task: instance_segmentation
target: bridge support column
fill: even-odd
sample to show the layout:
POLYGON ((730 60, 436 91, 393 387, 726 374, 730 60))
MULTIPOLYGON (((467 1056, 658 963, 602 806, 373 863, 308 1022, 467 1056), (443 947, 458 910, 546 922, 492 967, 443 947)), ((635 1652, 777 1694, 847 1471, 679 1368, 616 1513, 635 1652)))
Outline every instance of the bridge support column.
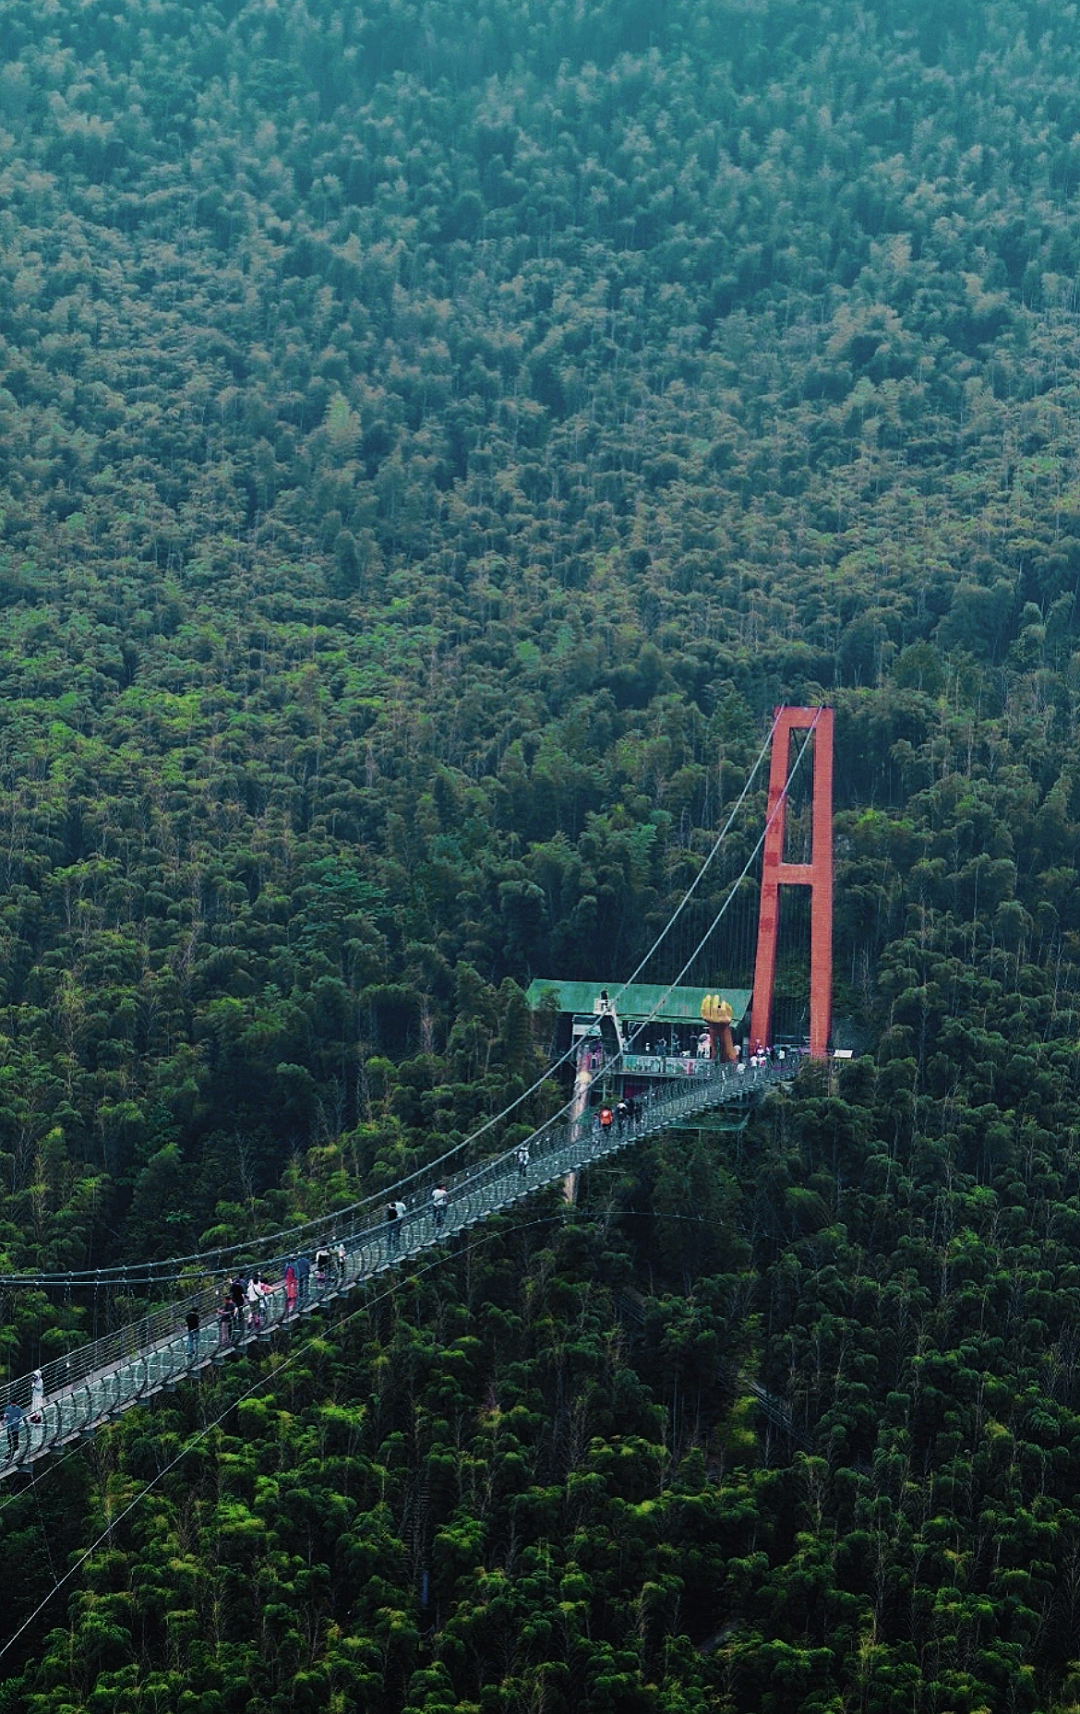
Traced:
POLYGON ((810 1052, 813 1057, 826 1057, 831 1025, 833 877, 832 807, 833 751, 833 709, 781 708, 773 735, 751 1021, 751 1043, 766 1045, 770 1042, 781 885, 803 885, 811 888, 810 971, 810 1052), (809 730, 813 746, 812 841, 810 863, 791 863, 783 861, 791 732, 809 730))
MULTIPOLYGON (((592 1077, 589 1067, 590 1038, 586 1037, 579 1046, 576 1058, 576 1069, 573 1093, 569 1116, 571 1126, 580 1122, 587 1113, 592 1077)), ((577 1171, 571 1171, 563 1178, 563 1198, 571 1206, 576 1205, 579 1175, 577 1171)))

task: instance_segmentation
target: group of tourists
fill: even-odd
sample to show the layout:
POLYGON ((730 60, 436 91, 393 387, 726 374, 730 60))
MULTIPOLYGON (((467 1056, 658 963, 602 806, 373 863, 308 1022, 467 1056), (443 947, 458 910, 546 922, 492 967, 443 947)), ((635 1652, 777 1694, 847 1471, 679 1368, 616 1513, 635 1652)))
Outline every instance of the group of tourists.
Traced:
MULTIPOLYGON (((714 1057, 712 1037, 707 1029, 695 1034, 674 1030, 669 1040, 666 1035, 643 1031, 625 1044, 630 1051, 664 1059, 710 1059, 714 1057)), ((733 1063, 742 1063, 754 1068, 782 1064, 790 1057, 799 1057, 800 1050, 796 1047, 744 1043, 737 1048, 738 1057, 733 1063)))
MULTIPOLYGON (((266 1311, 265 1300, 272 1288, 257 1271, 249 1275, 238 1272, 226 1286, 218 1312, 218 1343, 223 1346, 243 1337, 245 1331, 257 1332, 262 1330, 266 1311)), ((188 1356, 191 1361, 198 1353, 199 1318, 197 1309, 192 1307, 186 1317, 188 1340, 188 1356)))
MULTIPOLYGON (((406 1218, 409 1211, 404 1201, 396 1199, 386 1204, 385 1217, 387 1236, 387 1247, 389 1255, 396 1255, 400 1252, 401 1224, 406 1218)), ((439 1234, 444 1230, 447 1211, 450 1200, 450 1192, 445 1180, 439 1180, 430 1192, 430 1204, 434 1231, 439 1234)))
POLYGON ((283 1277, 286 1317, 305 1307, 310 1300, 313 1275, 315 1291, 320 1295, 329 1288, 337 1288, 345 1283, 347 1268, 347 1251, 343 1241, 333 1240, 322 1244, 315 1250, 313 1259, 302 1253, 287 1262, 283 1277))
POLYGON ((785 1064, 789 1056, 797 1060, 801 1053, 797 1047, 788 1048, 782 1045, 774 1045, 767 1047, 759 1043, 754 1045, 749 1054, 748 1063, 752 1068, 759 1069, 772 1065, 779 1066, 785 1064))
POLYGON ((650 1029, 639 1029, 637 1034, 626 1039, 625 1045, 629 1052, 665 1058, 711 1057, 711 1040, 708 1031, 696 1032, 673 1030, 670 1038, 662 1032, 654 1035, 650 1029))
MULTIPOLYGON (((310 1302, 313 1275, 316 1292, 321 1295, 326 1289, 342 1286, 346 1278, 347 1254, 344 1241, 331 1241, 318 1246, 312 1258, 304 1252, 289 1259, 284 1269, 280 1287, 269 1282, 260 1271, 238 1272, 226 1285, 217 1315, 219 1347, 231 1344, 249 1334, 262 1332, 269 1318, 268 1299, 280 1288, 284 1297, 284 1320, 305 1307, 310 1302)), ((194 1303, 186 1313, 187 1359, 194 1362, 199 1352, 200 1315, 194 1303)))
MULTIPOLYGON (((710 1030, 672 1028, 670 1034, 645 1024, 633 1025, 624 1022, 621 1027, 623 1052, 663 1061, 674 1060, 685 1062, 687 1073, 694 1067, 688 1062, 714 1060, 717 1051, 710 1030)), ((798 1056, 799 1050, 793 1047, 752 1045, 744 1043, 737 1049, 738 1057, 732 1063, 735 1068, 739 1066, 757 1068, 771 1064, 783 1064, 787 1058, 798 1056)), ((602 1046, 597 1040, 585 1049, 585 1063, 588 1070, 596 1072, 602 1069, 605 1058, 602 1046)))
POLYGON ((642 1106, 641 1099, 628 1095, 620 1099, 612 1106, 605 1102, 600 1108, 597 1115, 597 1128, 598 1142, 607 1139, 613 1133, 619 1136, 625 1135, 630 1126, 639 1116, 642 1106))

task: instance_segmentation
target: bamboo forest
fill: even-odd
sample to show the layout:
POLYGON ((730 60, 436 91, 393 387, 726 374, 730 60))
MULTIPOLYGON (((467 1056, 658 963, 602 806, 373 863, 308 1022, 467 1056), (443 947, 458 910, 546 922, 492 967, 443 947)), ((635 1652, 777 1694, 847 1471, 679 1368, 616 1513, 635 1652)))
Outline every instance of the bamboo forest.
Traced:
MULTIPOLYGON (((0 0, 0 1387, 55 1365, 174 1297, 226 1282, 211 1258, 368 1204, 467 1145, 521 1153, 567 1101, 554 987, 628 983, 668 923, 678 921, 643 981, 750 991, 765 780, 751 773, 779 705, 835 711, 833 1057, 762 1087, 737 1120, 654 1130, 462 1231, 408 1258, 37 1462, 0 1434, 0 1714, 1080 1714, 1080 7, 1061 0, 183 0, 0 0), (744 817, 702 873, 749 780, 744 817)), ((805 911, 784 918, 775 1016, 793 1042, 806 1024, 805 911)))

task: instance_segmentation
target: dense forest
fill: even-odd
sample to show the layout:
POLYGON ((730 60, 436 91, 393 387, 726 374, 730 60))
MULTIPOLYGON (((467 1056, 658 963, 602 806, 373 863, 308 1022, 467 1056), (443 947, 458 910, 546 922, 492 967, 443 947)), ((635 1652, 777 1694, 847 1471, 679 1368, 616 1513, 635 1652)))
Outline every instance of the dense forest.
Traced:
MULTIPOLYGON (((462 1138, 538 1075, 548 1048, 523 999, 532 976, 627 976, 700 868, 782 700, 837 709, 837 1011, 866 1051, 830 1080, 812 1067, 738 1136, 675 1135, 585 1176, 576 1209, 543 1195, 302 1336, 136 1411, 85 1447, 0 1486, 8 1598, 0 1649, 2 1714, 209 1714, 316 1709, 334 1714, 1076 1713, 1080 1706, 1080 903, 1080 15, 1070 0, 649 0, 530 0, 223 1, 0 2, 0 1272, 87 1268, 236 1241, 351 1203, 462 1138)), ((0 1357, 8 1376, 70 1348, 131 1307, 11 1289, 0 1296, 0 1357)), ((762 792, 701 906, 706 919, 761 826, 762 792)))

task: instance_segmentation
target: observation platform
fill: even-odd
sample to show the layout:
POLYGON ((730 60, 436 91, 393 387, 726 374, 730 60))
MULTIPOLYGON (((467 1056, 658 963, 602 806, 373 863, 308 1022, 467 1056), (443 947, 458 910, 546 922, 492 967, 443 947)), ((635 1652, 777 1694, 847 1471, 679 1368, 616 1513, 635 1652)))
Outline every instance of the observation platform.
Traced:
MULTIPOLYGON (((558 1016, 556 1046, 563 1052, 575 1041, 585 1043, 596 1037, 599 1051, 599 1019, 609 995, 613 997, 623 1031, 623 1049, 615 1069, 620 1088, 637 1093, 643 1079, 695 1079, 712 1075, 713 1061, 698 1054, 698 1042, 707 1029, 701 1010, 707 992, 697 988, 651 984, 620 984, 539 978, 531 982, 525 997, 534 1013, 548 1005, 558 1016)), ((731 1010, 730 1026, 737 1032, 750 1008, 751 990, 729 988, 710 991, 715 999, 726 1001, 731 1010)), ((611 1057, 607 1050, 595 1062, 595 1071, 606 1069, 611 1057)))

